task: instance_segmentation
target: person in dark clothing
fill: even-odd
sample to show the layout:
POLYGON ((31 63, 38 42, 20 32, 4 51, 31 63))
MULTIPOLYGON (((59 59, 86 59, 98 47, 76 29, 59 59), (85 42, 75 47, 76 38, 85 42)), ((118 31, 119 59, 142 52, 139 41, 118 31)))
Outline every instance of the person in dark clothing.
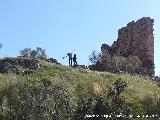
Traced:
POLYGON ((75 53, 73 57, 74 66, 77 65, 77 58, 75 53))
POLYGON ((72 53, 69 53, 67 54, 69 58, 69 66, 72 66, 72 53))

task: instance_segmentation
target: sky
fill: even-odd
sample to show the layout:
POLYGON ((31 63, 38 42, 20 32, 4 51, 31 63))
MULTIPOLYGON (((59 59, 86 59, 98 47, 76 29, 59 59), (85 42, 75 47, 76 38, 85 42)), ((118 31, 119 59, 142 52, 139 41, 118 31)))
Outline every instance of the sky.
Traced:
POLYGON ((117 40, 118 36, 118 29, 125 26, 130 22, 134 20, 137 20, 143 17, 151 17, 154 21, 154 27, 155 59, 156 75, 160 75, 160 49, 160 40, 159 42, 160 34, 160 13, 159 15, 160 7, 160 0, 0 0, 0 43, 4 45, 0 51, 0 57, 4 57, 15 56, 19 55, 19 51, 27 47, 34 49, 38 46, 44 48, 48 56, 56 58, 60 63, 67 65, 68 63, 68 58, 62 59, 69 52, 73 52, 77 54, 79 64, 89 65, 88 57, 93 50, 100 52, 101 45, 104 43, 111 45, 113 41, 117 40))

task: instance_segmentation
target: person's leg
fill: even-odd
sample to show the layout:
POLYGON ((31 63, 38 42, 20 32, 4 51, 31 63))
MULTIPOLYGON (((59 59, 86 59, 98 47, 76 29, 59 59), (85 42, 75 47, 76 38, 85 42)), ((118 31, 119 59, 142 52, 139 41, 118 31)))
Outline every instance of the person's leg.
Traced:
POLYGON ((71 67, 72 65, 72 58, 71 60, 71 67))
POLYGON ((69 60, 69 67, 71 65, 70 61, 70 57, 69 60))

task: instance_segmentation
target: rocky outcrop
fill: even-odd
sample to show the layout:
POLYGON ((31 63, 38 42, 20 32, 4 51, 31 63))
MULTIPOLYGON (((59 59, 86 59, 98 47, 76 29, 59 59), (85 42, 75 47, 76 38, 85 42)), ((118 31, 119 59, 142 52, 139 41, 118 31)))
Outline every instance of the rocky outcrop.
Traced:
POLYGON ((14 73, 22 75, 27 75, 31 74, 36 70, 39 68, 39 64, 38 60, 34 59, 30 59, 16 58, 3 58, 5 59, 1 59, 0 62, 0 73, 14 73))
POLYGON ((153 76, 154 76, 154 45, 153 26, 154 20, 149 17, 143 17, 135 22, 133 21, 127 24, 127 26, 122 28, 118 30, 118 38, 116 42, 115 40, 111 46, 110 46, 106 44, 102 44, 101 50, 102 52, 102 54, 120 54, 121 56, 128 57, 129 55, 134 56, 138 56, 141 61, 142 61, 144 70, 148 75, 153 76))
POLYGON ((45 61, 52 63, 59 64, 60 66, 60 64, 56 59, 52 58, 49 58, 45 61))
POLYGON ((89 68, 85 65, 82 65, 76 64, 78 65, 74 65, 71 67, 76 68, 86 69, 89 68))

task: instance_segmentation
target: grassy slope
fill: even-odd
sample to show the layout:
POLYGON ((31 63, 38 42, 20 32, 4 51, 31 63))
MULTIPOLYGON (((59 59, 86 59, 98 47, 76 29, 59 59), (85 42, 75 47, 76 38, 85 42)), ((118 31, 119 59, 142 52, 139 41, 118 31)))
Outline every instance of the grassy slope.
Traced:
POLYGON ((40 70, 32 75, 28 76, 22 76, 12 75, 0 74, 0 91, 7 88, 8 87, 17 82, 20 82, 30 84, 34 83, 44 78, 48 79, 52 82, 60 82, 68 86, 68 88, 72 97, 73 102, 76 108, 76 102, 79 96, 85 98, 88 94, 89 93, 93 92, 97 92, 101 94, 104 98, 105 100, 106 96, 106 92, 109 87, 113 84, 115 80, 121 78, 122 80, 127 82, 128 86, 123 94, 124 97, 127 104, 132 107, 132 112, 140 113, 144 113, 151 114, 158 111, 159 111, 160 114, 160 107, 158 107, 159 103, 160 93, 160 89, 153 81, 144 79, 137 76, 133 76, 128 74, 115 74, 104 72, 94 72, 89 70, 75 69, 69 67, 56 65, 54 64, 50 64, 43 61, 40 62, 46 66, 46 67, 41 68, 40 70), (94 84, 98 85, 98 90, 93 88, 94 84))

